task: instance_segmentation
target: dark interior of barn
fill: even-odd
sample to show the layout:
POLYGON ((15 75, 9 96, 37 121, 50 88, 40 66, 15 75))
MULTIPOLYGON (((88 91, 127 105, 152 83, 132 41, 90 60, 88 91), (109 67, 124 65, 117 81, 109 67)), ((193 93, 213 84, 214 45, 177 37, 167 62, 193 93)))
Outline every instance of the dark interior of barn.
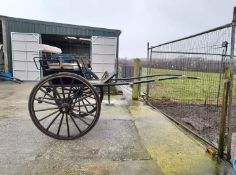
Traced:
POLYGON ((61 49, 63 54, 76 54, 82 57, 90 58, 91 40, 91 38, 90 37, 82 36, 75 36, 57 35, 47 34, 43 34, 41 35, 42 39, 42 44, 45 44, 57 47, 61 49))

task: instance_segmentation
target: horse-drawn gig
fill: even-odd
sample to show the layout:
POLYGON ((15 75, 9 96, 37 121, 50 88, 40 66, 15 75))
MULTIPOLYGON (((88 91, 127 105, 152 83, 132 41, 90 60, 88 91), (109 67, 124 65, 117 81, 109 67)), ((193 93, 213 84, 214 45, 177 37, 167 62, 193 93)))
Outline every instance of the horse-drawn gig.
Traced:
MULTIPOLYGON (((91 71, 88 60, 82 58, 71 54, 61 54, 61 51, 56 48, 50 48, 49 46, 43 51, 51 52, 50 54, 46 53, 39 57, 34 57, 35 65, 42 71, 43 79, 38 82, 32 90, 29 98, 28 107, 31 118, 36 127, 45 134, 54 138, 67 140, 79 138, 89 132, 96 124, 99 118, 101 110, 101 105, 103 98, 103 88, 108 86, 108 90, 112 86, 146 83, 156 81, 153 79, 148 79, 146 78, 156 77, 175 78, 184 77, 181 75, 156 75, 118 79, 116 78, 115 74, 104 73, 103 77, 100 79, 91 71), (139 80, 143 78, 146 80, 139 80)), ((108 95, 110 98, 110 91, 108 91, 108 95)))

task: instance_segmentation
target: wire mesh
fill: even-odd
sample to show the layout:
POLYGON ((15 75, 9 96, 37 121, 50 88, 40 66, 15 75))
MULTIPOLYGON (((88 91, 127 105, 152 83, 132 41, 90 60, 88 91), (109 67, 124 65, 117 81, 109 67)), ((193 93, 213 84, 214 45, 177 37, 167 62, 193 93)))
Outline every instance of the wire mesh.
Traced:
POLYGON ((160 81, 152 84, 150 88, 150 102, 164 113, 170 116, 180 123, 216 146, 218 142, 219 122, 219 117, 222 100, 222 84, 224 73, 224 68, 229 62, 230 57, 231 25, 228 24, 208 31, 181 39, 156 46, 150 48, 151 74, 182 74, 188 76, 200 77, 198 80, 183 79, 160 81))

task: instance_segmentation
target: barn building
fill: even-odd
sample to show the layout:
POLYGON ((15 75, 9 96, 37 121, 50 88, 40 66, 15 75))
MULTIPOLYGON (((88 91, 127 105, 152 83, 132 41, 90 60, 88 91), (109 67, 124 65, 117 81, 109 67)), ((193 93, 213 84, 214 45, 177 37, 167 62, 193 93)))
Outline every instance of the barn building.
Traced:
POLYGON ((120 30, 75 25, 41 21, 16 18, 4 16, 0 16, 0 70, 3 70, 7 72, 12 72, 14 76, 23 80, 39 80, 41 76, 40 70, 37 70, 34 64, 33 59, 36 55, 40 54, 38 50, 35 49, 35 43, 47 44, 61 48, 63 53, 72 54, 76 54, 87 57, 91 62, 92 69, 98 76, 102 75, 104 71, 113 72, 118 72, 118 55, 120 30))

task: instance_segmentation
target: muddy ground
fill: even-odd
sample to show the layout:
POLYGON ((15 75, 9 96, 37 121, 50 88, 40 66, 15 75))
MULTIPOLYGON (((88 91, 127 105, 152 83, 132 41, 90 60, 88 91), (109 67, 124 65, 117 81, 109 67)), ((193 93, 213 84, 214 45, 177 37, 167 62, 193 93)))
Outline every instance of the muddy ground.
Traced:
MULTIPOLYGON (((178 102, 164 101, 158 100, 155 100, 151 101, 152 106, 153 105, 158 109, 164 113, 170 116, 200 136, 216 145, 218 142, 219 124, 220 118, 219 116, 220 112, 220 108, 215 105, 210 105, 190 104, 186 104, 178 102)), ((234 119, 233 119, 235 122, 236 117, 233 115, 234 119)))

